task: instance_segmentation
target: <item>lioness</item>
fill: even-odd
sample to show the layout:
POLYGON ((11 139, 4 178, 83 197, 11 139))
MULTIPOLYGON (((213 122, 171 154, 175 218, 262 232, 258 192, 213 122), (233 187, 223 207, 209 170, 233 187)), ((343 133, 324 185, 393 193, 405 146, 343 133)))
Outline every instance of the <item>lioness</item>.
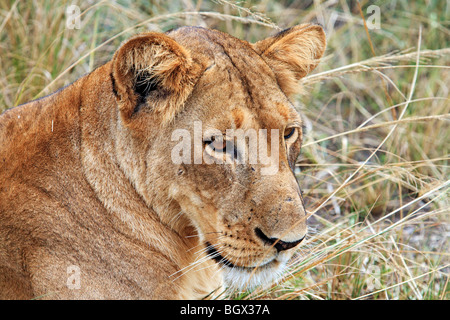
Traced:
MULTIPOLYGON (((326 47, 325 34, 320 26, 305 24, 285 30, 274 36, 252 44, 215 30, 196 27, 183 27, 163 34, 150 32, 134 36, 118 49, 111 60, 75 82, 51 95, 4 112, 0 118, 0 299, 56 298, 67 299, 136 299, 191 299, 205 297, 224 285, 239 288, 249 288, 275 280, 307 232, 304 204, 293 170, 302 144, 302 121, 288 97, 298 92, 298 80, 315 68, 326 47), (237 144, 230 150, 225 133, 229 128, 246 130, 253 129, 277 130, 281 133, 268 139, 270 159, 278 164, 273 174, 261 174, 267 163, 225 161, 221 163, 212 160, 236 158, 245 153, 246 144, 237 144), (172 136, 176 129, 188 130, 195 139, 193 122, 201 122, 203 130, 200 143, 201 163, 173 160, 174 148, 182 142, 172 136), (215 129, 215 136, 207 136, 210 128, 215 129), (279 151, 271 152, 274 141, 279 151), (223 139, 217 136, 217 131, 223 133, 223 139)), ((188 143, 188 149, 196 152, 193 139, 188 143)))

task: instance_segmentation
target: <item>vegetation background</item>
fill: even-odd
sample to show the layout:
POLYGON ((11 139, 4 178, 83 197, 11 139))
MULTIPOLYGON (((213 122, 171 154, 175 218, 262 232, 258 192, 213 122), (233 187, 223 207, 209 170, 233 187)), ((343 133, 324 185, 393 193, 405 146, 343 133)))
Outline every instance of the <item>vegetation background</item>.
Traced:
POLYGON ((321 24, 327 32, 328 46, 325 57, 317 69, 303 81, 307 94, 294 100, 305 121, 307 132, 302 154, 298 160, 298 180, 303 190, 309 216, 310 234, 306 244, 295 257, 285 278, 272 286, 258 289, 252 292, 228 293, 236 299, 449 299, 449 177, 448 172, 449 150, 450 31, 449 26, 450 2, 442 0, 347 1, 343 0, 252 0, 239 2, 220 0, 88 1, 0 0, 0 112, 52 92, 70 83, 110 59, 121 41, 138 32, 149 30, 164 31, 183 25, 198 25, 218 29, 252 42, 274 34, 281 29, 302 23, 311 22, 321 24), (79 24, 68 15, 67 9, 74 3, 80 10, 79 24), (369 5, 377 5, 379 16, 371 9, 369 5), (379 22, 379 28, 371 29, 373 22, 379 22))

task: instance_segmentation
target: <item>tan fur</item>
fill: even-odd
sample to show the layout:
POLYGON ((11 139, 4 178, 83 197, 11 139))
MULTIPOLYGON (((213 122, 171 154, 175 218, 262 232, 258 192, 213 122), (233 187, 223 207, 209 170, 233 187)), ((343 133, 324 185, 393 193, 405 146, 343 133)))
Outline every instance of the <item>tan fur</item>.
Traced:
POLYGON ((301 239, 306 233, 305 213, 298 186, 292 170, 301 145, 301 120, 286 96, 299 90, 297 81, 315 67, 325 48, 325 36, 319 26, 302 25, 285 31, 273 37, 251 44, 218 31, 192 27, 181 28, 164 34, 144 33, 131 38, 118 49, 112 60, 69 86, 49 96, 6 111, 0 118, 0 299, 58 298, 65 299, 122 299, 126 298, 187 299, 201 298, 222 287, 224 277, 227 284, 242 275, 247 279, 259 276, 262 280, 291 256, 294 249, 280 251, 256 234, 258 230, 271 239, 279 239, 287 243, 301 239), (261 175, 261 164, 176 164, 171 161, 171 152, 177 142, 170 139, 175 129, 186 129, 194 136, 193 121, 201 121, 204 128, 215 128, 223 132, 230 128, 277 129, 282 133, 288 125, 298 129, 289 141, 280 136, 279 168, 275 175, 261 175), (233 270, 206 256, 208 243, 235 266, 233 270), (71 266, 79 268, 80 288, 70 288, 71 266))

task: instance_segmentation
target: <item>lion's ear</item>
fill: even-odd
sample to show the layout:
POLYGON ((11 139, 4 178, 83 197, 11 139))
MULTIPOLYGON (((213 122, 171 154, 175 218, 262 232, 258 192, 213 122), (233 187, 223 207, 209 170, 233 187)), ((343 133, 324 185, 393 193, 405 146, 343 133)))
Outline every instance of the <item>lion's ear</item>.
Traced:
POLYGON ((164 34, 151 32, 138 35, 125 42, 117 51, 113 58, 112 74, 114 90, 118 101, 122 117, 127 120, 144 108, 153 112, 162 113, 164 121, 172 118, 182 105, 191 88, 192 76, 190 69, 192 63, 189 52, 174 40, 164 34))
POLYGON ((275 73, 279 86, 288 96, 299 92, 299 80, 305 76, 316 67, 325 50, 326 44, 326 37, 322 28, 318 25, 302 24, 283 31, 276 35, 253 44, 254 49, 263 57, 275 73))

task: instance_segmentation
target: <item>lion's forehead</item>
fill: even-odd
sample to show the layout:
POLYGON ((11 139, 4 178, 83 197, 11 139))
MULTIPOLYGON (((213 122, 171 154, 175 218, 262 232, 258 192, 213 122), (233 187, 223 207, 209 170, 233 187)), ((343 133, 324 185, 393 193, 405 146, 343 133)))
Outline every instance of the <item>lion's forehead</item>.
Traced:
POLYGON ((207 67, 213 62, 218 63, 222 63, 228 68, 231 64, 234 69, 247 74, 248 81, 260 79, 264 75, 271 77, 272 80, 275 80, 275 76, 265 61, 254 50, 251 44, 244 40, 239 39, 219 31, 215 30, 197 27, 183 27, 170 32, 169 33, 170 36, 185 47, 191 54, 193 59, 207 67))
MULTIPOLYGON (((301 122, 300 118, 293 106, 279 87, 275 76, 271 68, 252 47, 250 43, 219 31, 197 27, 183 27, 170 32, 169 35, 189 50, 193 60, 202 65, 206 73, 213 73, 205 78, 206 84, 199 87, 214 90, 216 97, 223 95, 224 99, 217 99, 222 109, 226 109, 228 116, 224 120, 222 112, 218 120, 220 127, 249 129, 254 128, 282 128, 287 124, 293 122, 301 122)), ((203 97, 205 89, 198 93, 203 97)))

